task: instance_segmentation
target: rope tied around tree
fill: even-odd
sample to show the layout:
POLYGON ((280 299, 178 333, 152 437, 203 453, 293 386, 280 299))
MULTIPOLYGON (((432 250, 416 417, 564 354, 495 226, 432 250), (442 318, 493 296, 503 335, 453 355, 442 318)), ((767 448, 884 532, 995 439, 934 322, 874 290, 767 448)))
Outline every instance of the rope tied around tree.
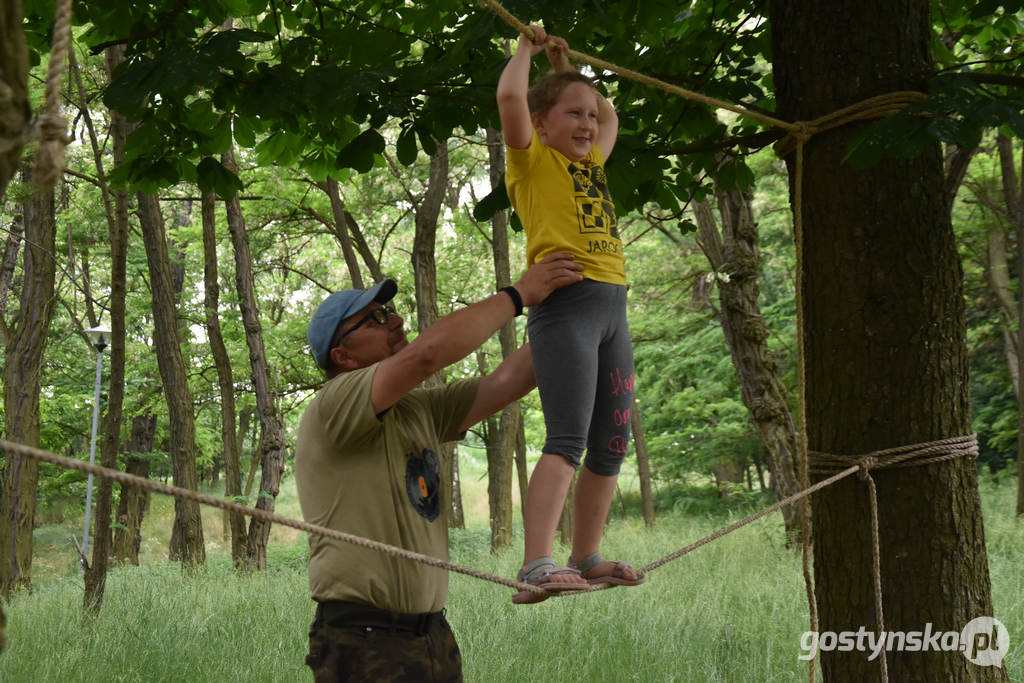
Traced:
MULTIPOLYGON (((809 472, 825 475, 845 467, 844 473, 856 468, 858 477, 868 485, 871 520, 874 599, 878 632, 885 633, 884 612, 882 598, 881 574, 880 532, 877 487, 871 472, 877 470, 922 466, 951 461, 964 456, 976 458, 978 454, 977 434, 949 438, 925 443, 902 446, 854 456, 844 456, 815 451, 807 451, 809 472)), ((888 682, 887 657, 884 651, 879 658, 880 673, 883 683, 888 682)))
POLYGON ((38 188, 49 189, 55 185, 64 165, 64 155, 66 147, 74 139, 67 133, 67 123, 60 112, 60 89, 71 38, 72 0, 58 0, 50 55, 46 77, 44 113, 35 122, 36 136, 40 143, 33 171, 33 182, 38 188))

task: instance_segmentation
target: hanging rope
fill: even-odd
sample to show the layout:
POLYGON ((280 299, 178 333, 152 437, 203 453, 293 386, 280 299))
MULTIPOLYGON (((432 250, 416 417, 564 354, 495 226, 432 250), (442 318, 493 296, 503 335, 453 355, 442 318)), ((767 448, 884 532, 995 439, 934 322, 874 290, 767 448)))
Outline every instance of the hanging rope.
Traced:
POLYGON ((65 147, 72 141, 67 132, 67 124, 60 112, 60 92, 71 36, 72 0, 58 0, 50 55, 45 85, 45 98, 44 111, 35 124, 40 145, 36 157, 33 173, 33 182, 37 187, 48 189, 54 186, 63 169, 65 147))

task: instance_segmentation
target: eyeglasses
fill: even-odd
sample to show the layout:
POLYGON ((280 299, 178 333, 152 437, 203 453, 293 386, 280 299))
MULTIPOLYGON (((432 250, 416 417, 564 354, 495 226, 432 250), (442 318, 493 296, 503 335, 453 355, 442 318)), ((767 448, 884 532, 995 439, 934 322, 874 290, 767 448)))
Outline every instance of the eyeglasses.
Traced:
POLYGON ((344 337, 350 334, 363 325, 373 319, 377 324, 382 326, 387 324, 390 316, 397 315, 396 311, 393 307, 385 306, 371 311, 352 327, 337 337, 333 342, 332 347, 340 344, 344 337))

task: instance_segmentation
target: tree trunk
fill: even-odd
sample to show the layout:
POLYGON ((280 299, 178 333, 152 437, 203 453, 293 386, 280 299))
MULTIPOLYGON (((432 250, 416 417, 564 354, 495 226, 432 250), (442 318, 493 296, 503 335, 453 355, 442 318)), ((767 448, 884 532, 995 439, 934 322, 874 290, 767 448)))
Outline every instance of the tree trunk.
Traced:
MULTIPOLYGON (((493 447, 488 443, 488 491, 492 552, 511 545, 513 537, 512 532, 513 509, 512 500, 512 468, 517 434, 521 420, 520 404, 517 400, 502 410, 493 435, 493 447)), ((492 253, 494 265, 496 291, 512 284, 508 232, 508 212, 504 210, 495 213, 492 219, 492 253)), ((503 182, 503 171, 505 166, 504 147, 500 131, 488 127, 486 134, 489 157, 489 175, 492 188, 503 182)), ((516 322, 511 320, 498 330, 503 360, 516 351, 516 322)))
MULTIPOLYGON (((36 190, 23 202, 24 234, 22 277, 18 317, 13 325, 3 324, 5 355, 3 371, 4 432, 6 440, 36 447, 40 446, 40 416, 39 409, 42 360, 53 312, 55 277, 55 217, 54 190, 36 190)), ((30 588, 34 521, 38 483, 38 460, 8 453, 4 460, 0 506, 0 597, 7 601, 16 587, 30 588)), ((27 181, 32 172, 31 164, 24 164, 22 177, 27 181)))
MULTIPOLYGON (((118 526, 114 534, 113 547, 113 558, 119 564, 139 565, 139 554, 141 543, 141 525, 148 505, 149 493, 146 489, 133 486, 122 486, 116 516, 118 526)), ((131 432, 126 449, 128 453, 124 458, 126 472, 139 477, 148 478, 150 467, 150 459, 146 457, 137 457, 134 453, 151 453, 155 442, 156 416, 150 412, 133 417, 131 432)))
POLYGON ((0 264, 0 320, 6 320, 10 290, 13 283, 18 257, 23 240, 23 233, 24 219, 22 214, 14 214, 6 236, 4 252, 0 264))
MULTIPOLYGON (((287 445, 283 421, 277 406, 270 380, 270 370, 263 341, 255 288, 250 247, 239 199, 236 195, 225 203, 227 219, 235 254, 235 282, 245 330, 260 425, 259 451, 261 466, 261 476, 256 508, 273 512, 280 485, 287 445)), ((265 520, 253 518, 250 522, 248 541, 248 568, 260 571, 266 570, 266 550, 271 524, 265 520)), ((226 167, 237 172, 233 150, 229 150, 224 156, 223 161, 226 167)))
MULTIPOLYGON (((100 465, 115 470, 121 441, 125 387, 126 341, 127 261, 128 225, 128 192, 122 189, 114 192, 112 202, 106 182, 100 146, 89 115, 80 75, 71 51, 71 60, 78 90, 82 115, 87 124, 107 219, 111 258, 109 313, 111 328, 109 348, 109 370, 107 411, 103 420, 100 465)), ((113 504, 113 481, 102 477, 98 482, 96 501, 91 564, 85 574, 84 608, 98 613, 102 603, 108 565, 112 550, 111 515, 113 504)), ((113 110, 110 114, 110 134, 112 138, 114 163, 118 165, 123 162, 127 128, 126 120, 113 110)), ((107 49, 108 74, 112 72, 123 58, 123 47, 107 49)))
POLYGON ((637 460, 639 484, 640 484, 643 515, 646 527, 650 530, 654 527, 656 520, 649 459, 643 427, 639 414, 638 405, 635 401, 630 419, 637 460))
MULTIPOLYGON (((1012 357, 1009 358, 1011 374, 1015 382, 1018 411, 1018 492, 1016 510, 1017 516, 1024 515, 1024 381, 1021 376, 1020 362, 1024 355, 1024 294, 1020 288, 1024 280, 1024 147, 1021 153, 1021 174, 1017 173, 1013 155, 1013 143, 1011 139, 1000 132, 997 136, 997 148, 999 153, 1003 193, 1006 205, 1008 218, 1014 232, 1017 251, 1017 277, 1018 283, 1015 319, 1015 324, 1006 326, 1008 342, 1012 349, 1012 357)), ((1014 315, 1011 309, 1009 318, 1013 319, 1014 315)))
MULTIPOLYGON (((429 177, 426 191, 416 204, 415 215, 415 232, 412 259, 417 307, 417 329, 421 333, 438 319, 435 253, 437 223, 448 187, 449 165, 447 141, 438 141, 436 151, 431 157, 429 177)), ((454 468, 453 460, 458 456, 453 444, 442 444, 441 499, 454 503, 453 492, 454 468)), ((443 369, 425 381, 428 386, 438 386, 444 384, 443 369)), ((450 506, 445 506, 446 523, 451 526, 455 517, 450 506)))
MULTIPOLYGON (((866 171, 842 163, 850 141, 871 122, 857 122, 812 137, 804 150, 802 254, 807 436, 809 450, 835 454, 861 454, 970 433, 965 322, 959 257, 943 193, 943 159, 937 142, 913 159, 887 158, 866 171)), ((878 491, 884 624, 886 631, 923 632, 930 623, 935 630, 958 633, 975 617, 993 615, 974 460, 960 458, 936 464, 871 472, 878 491)), ((780 117, 793 121, 809 121, 877 94, 924 89, 934 70, 929 60, 930 23, 927 0, 836 0, 828 3, 773 2, 770 6, 775 77, 780 117)), ((815 593, 823 632, 876 631, 868 487, 856 477, 849 477, 813 495, 815 593)), ((975 666, 959 651, 891 652, 887 657, 890 681, 1005 681, 1003 668, 975 666)), ((880 660, 869 661, 867 652, 834 650, 820 653, 825 682, 879 680, 880 660)), ((795 180, 793 155, 789 155, 791 185, 795 180)))
POLYGON ((337 181, 329 175, 326 181, 318 184, 330 199, 335 229, 335 234, 341 247, 348 270, 352 287, 358 289, 366 289, 363 283, 361 272, 354 248, 352 238, 347 226, 347 213, 341 199, 337 181))
MULTIPOLYGON (((721 221, 720 231, 708 202, 697 203, 694 210, 704 251, 716 276, 720 307, 715 313, 721 324, 741 389, 741 397, 768 457, 774 487, 779 498, 785 498, 798 492, 796 426, 789 408, 787 392, 779 376, 779 367, 768 346, 769 331, 759 307, 759 234, 751 209, 752 195, 737 188, 723 190, 715 184, 721 221)), ((800 530, 800 505, 784 507, 781 511, 788 537, 794 538, 800 530)))
MULTIPOLYGON (((215 219, 215 195, 211 192, 203 196, 201 206, 204 253, 204 302, 206 331, 217 372, 219 392, 221 400, 221 428, 225 474, 225 496, 230 499, 241 495, 240 450, 237 434, 235 392, 232 368, 220 326, 217 242, 215 219)), ((247 541, 244 514, 224 511, 230 535, 233 566, 240 567, 245 563, 247 541)))
MULTIPOLYGON (((188 384, 178 334, 178 325, 164 223, 157 198, 153 195, 138 193, 139 215, 149 268, 154 325, 154 343, 169 416, 168 450, 171 458, 174 484, 178 487, 195 490, 197 485, 195 429, 192 398, 188 384)), ((178 538, 177 555, 172 554, 171 559, 181 559, 184 568, 205 563, 205 549, 199 504, 194 501, 176 498, 174 528, 171 535, 178 538)))
POLYGON ((28 89, 29 56, 24 33, 22 6, 21 0, 7 0, 0 8, 0 62, 3 66, 0 70, 0 199, 3 198, 9 181, 17 170, 24 144, 26 130, 31 114, 28 89))

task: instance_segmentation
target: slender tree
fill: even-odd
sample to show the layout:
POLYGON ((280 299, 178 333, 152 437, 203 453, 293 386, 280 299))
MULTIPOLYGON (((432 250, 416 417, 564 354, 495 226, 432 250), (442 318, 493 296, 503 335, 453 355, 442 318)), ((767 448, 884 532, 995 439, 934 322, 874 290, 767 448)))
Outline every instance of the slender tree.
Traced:
MULTIPOLYGON (((175 486, 195 490, 197 486, 197 451, 192 395, 188 384, 178 333, 178 317, 173 297, 174 293, 164 222, 157 198, 152 194, 138 193, 137 197, 140 221, 149 270, 154 326, 154 343, 169 416, 169 448, 175 486)), ((176 497, 174 529, 172 533, 178 539, 176 559, 180 559, 184 567, 205 563, 205 549, 199 503, 176 497)))
MULTIPOLYGON (((221 329, 219 303, 220 288, 219 281, 215 216, 215 197, 212 192, 204 194, 201 205, 204 263, 204 297, 205 323, 211 351, 217 373, 220 398, 221 435, 225 470, 225 495, 229 498, 241 495, 240 442, 237 433, 235 390, 231 362, 221 329)), ((243 567, 246 557, 247 541, 244 516, 237 513, 224 511, 228 521, 234 567, 243 567)))
MULTIPOLYGON (((111 192, 107 184, 100 141, 89 113, 80 72, 71 50, 71 64, 79 98, 79 108, 87 128, 107 223, 110 252, 110 284, 109 288, 110 342, 108 397, 100 446, 100 465, 112 469, 116 468, 121 442, 125 388, 128 226, 128 192, 122 189, 111 192)), ((85 574, 84 604, 86 609, 98 611, 102 605, 108 564, 112 551, 111 516, 113 505, 113 482, 101 477, 97 487, 96 506, 91 563, 85 574)), ((115 165, 123 162, 127 128, 123 117, 112 111, 110 127, 115 165)), ((123 51, 117 46, 106 51, 107 77, 123 59, 123 51)))
MULTIPOLYGON (((794 494, 798 491, 797 444, 796 428, 789 406, 787 391, 781 380, 779 365, 767 345, 770 331, 760 309, 759 296, 759 234, 752 208, 753 192, 735 187, 727 189, 715 182, 715 191, 721 223, 716 220, 709 202, 697 202, 694 209, 703 250, 714 272, 720 305, 715 310, 728 346, 741 388, 741 397, 768 457, 773 485, 780 499, 794 494)), ((800 527, 800 506, 786 506, 782 511, 786 528, 792 537, 800 527)))
MULTIPOLYGON (((3 391, 4 411, 4 433, 7 440, 32 446, 40 445, 40 374, 53 311, 56 263, 54 254, 56 226, 53 188, 37 189, 24 198, 22 206, 25 245, 22 250, 22 280, 17 317, 10 321, 0 319, 0 338, 4 343, 3 391)), ((0 474, 2 489, 0 504, 0 595, 7 601, 16 587, 31 588, 31 568, 39 467, 36 459, 7 454, 0 474)), ((24 163, 22 177, 26 183, 31 176, 31 163, 24 163)))
MULTIPOLYGON (((256 508, 273 512, 279 490, 287 445, 283 422, 271 382, 271 372, 264 344, 253 274, 251 249, 238 194, 225 202, 227 220, 235 255, 235 282, 247 343, 260 426, 260 435, 258 449, 261 474, 256 508)), ((266 551, 271 525, 268 521, 252 518, 249 528, 247 561, 249 568, 261 571, 266 570, 266 551)), ((229 149, 221 161, 233 172, 238 172, 233 150, 229 149)))

